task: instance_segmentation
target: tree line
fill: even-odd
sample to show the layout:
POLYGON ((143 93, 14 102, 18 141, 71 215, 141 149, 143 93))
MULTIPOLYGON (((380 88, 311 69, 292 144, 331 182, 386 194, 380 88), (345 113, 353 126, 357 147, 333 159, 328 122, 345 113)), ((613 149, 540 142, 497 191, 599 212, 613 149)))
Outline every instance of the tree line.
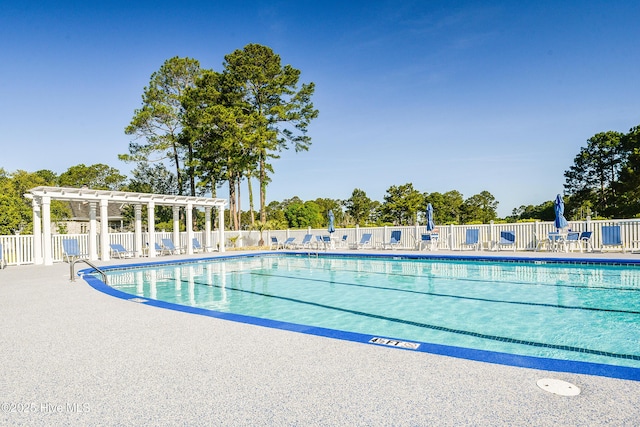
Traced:
MULTIPOLYGON (((242 229, 261 228, 281 229, 294 228, 322 228, 328 225, 327 211, 334 211, 336 226, 347 227, 355 226, 412 225, 424 223, 427 203, 431 203, 434 209, 434 219, 438 224, 459 223, 483 223, 498 219, 496 211, 498 203, 487 190, 465 199, 459 191, 423 193, 415 189, 411 183, 401 185, 389 187, 382 202, 370 199, 362 189, 354 189, 351 196, 345 200, 326 198, 305 201, 297 197, 269 203, 265 209, 265 221, 255 221, 252 226, 250 211, 239 212, 238 223, 243 224, 242 229)), ((32 210, 30 201, 22 196, 30 189, 39 186, 55 186, 79 188, 85 185, 91 189, 166 194, 178 194, 178 177, 162 163, 151 164, 141 162, 131 173, 131 178, 124 175, 117 169, 104 164, 76 165, 59 175, 48 169, 31 172, 20 170, 10 173, 0 167, 0 235, 32 232, 32 210)), ((71 217, 71 211, 67 203, 52 200, 51 220, 60 226, 71 217)), ((173 211, 170 207, 156 206, 155 216, 157 229, 173 229, 173 211)), ((126 223, 133 228, 134 214, 132 207, 124 206, 123 213, 126 223)), ((196 230, 204 228, 204 212, 197 211, 194 217, 196 230)), ((227 229, 237 229, 227 210, 225 216, 228 220, 227 229)), ((148 215, 143 211, 143 223, 148 215)))
MULTIPOLYGON (((539 220, 550 221, 555 217, 553 199, 537 205, 520 206, 505 218, 497 218, 498 202, 490 192, 485 191, 467 198, 457 191, 424 193, 415 189, 411 183, 389 186, 382 201, 371 200, 363 190, 355 188, 347 200, 324 198, 304 201, 297 197, 269 203, 264 209, 265 221, 251 222, 252 212, 238 210, 237 222, 227 223, 227 229, 268 227, 273 229, 323 227, 327 225, 327 211, 332 210, 336 218, 336 225, 345 227, 354 226, 406 225, 425 224, 426 204, 431 203, 434 209, 434 219, 437 224, 457 224, 486 223, 492 220, 510 222, 539 220)), ((611 131, 595 134, 574 158, 574 162, 565 173, 565 216, 570 220, 579 220, 589 216, 593 218, 640 217, 640 150, 638 138, 640 127, 634 127, 627 134, 611 131)), ((0 167, 0 235, 32 232, 32 211, 30 201, 22 197, 29 189, 39 186, 88 187, 95 189, 166 194, 180 194, 180 186, 177 174, 168 169, 164 163, 139 162, 129 178, 106 164, 76 165, 59 175, 49 170, 9 172, 0 167)), ((170 207, 156 207, 156 228, 172 229, 173 215, 170 207)), ((51 215, 53 222, 63 222, 72 215, 67 204, 53 200, 51 215)), ((202 227, 204 220, 202 212, 196 212, 196 226, 202 227)), ((126 207, 123 215, 133 221, 133 211, 126 207)))
MULTIPOLYGON (((32 219, 31 206, 22 196, 30 188, 42 185, 63 186, 167 194, 216 196, 217 190, 227 184, 229 198, 228 229, 321 227, 327 224, 327 210, 332 210, 339 226, 370 225, 411 225, 424 223, 426 204, 431 203, 437 224, 486 223, 490 221, 554 220, 553 201, 515 208, 504 220, 497 217, 498 201, 486 190, 466 198, 458 191, 422 193, 410 183, 388 187, 382 201, 371 200, 363 190, 356 188, 348 200, 326 199, 303 201, 297 197, 267 204, 266 189, 275 171, 271 162, 283 150, 307 151, 312 143, 307 131, 309 124, 319 113, 310 101, 315 89, 314 83, 300 83, 300 70, 282 64, 280 57, 267 47, 254 43, 224 56, 223 67, 219 72, 201 67, 196 59, 175 57, 166 60, 143 90, 141 107, 135 111, 125 133, 136 138, 128 145, 128 153, 119 155, 120 160, 137 163, 129 178, 106 164, 72 166, 60 176, 49 170, 8 172, 0 167, 0 235, 31 231, 32 219), (253 179, 259 186, 259 220, 255 219, 253 179), (243 182, 247 187, 249 204, 248 211, 241 208, 241 191, 243 182)), ((565 215, 569 220, 587 217, 636 217, 640 215, 640 147, 638 143, 639 126, 625 134, 613 131, 599 133, 588 139, 565 174, 565 215)), ((157 207, 157 227, 171 227, 172 213, 171 208, 157 207)), ((53 203, 51 219, 62 221, 71 214, 63 203, 53 203)), ((195 221, 202 221, 202 213, 194 212, 195 221)), ((134 215, 129 208, 125 208, 125 217, 134 215)))

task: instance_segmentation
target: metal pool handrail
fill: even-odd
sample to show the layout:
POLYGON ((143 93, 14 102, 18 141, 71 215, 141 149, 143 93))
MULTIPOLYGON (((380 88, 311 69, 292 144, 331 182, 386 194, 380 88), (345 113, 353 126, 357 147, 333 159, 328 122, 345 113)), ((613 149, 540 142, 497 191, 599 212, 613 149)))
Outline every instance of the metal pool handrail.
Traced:
POLYGON ((70 263, 70 280, 75 282, 74 267, 77 262, 83 262, 90 266, 100 274, 102 278, 104 283, 107 284, 107 278, 106 273, 105 273, 99 268, 89 261, 85 259, 76 259, 70 263))

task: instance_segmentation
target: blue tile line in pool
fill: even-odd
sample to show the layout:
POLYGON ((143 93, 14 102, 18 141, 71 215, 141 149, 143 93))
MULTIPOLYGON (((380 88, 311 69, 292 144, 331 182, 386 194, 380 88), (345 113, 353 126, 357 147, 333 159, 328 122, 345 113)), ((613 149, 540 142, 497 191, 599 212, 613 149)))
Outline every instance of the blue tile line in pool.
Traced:
MULTIPOLYGON (((112 288, 91 274, 96 272, 92 269, 86 269, 78 272, 88 284, 98 291, 122 299, 156 307, 266 327, 373 345, 390 346, 411 351, 416 351, 490 363, 560 372, 566 372, 640 381, 640 368, 636 368, 578 361, 572 361, 530 356, 517 355, 492 351, 471 349, 466 348, 421 342, 409 343, 397 340, 392 337, 376 337, 371 335, 297 324, 255 317, 186 306, 147 298, 140 298, 112 288)), ((366 257, 377 257, 413 259, 463 260, 501 261, 534 263, 538 261, 549 263, 595 265, 635 265, 640 266, 640 262, 601 260, 589 260, 589 262, 580 262, 574 259, 533 259, 445 256, 411 255, 407 256, 372 254, 367 254, 366 257)), ((178 261, 166 261, 104 267, 103 270, 123 270, 142 267, 181 264, 242 257, 264 256, 272 253, 262 253, 220 256, 203 259, 186 259, 178 261)), ((614 357, 637 358, 637 356, 621 355, 610 355, 614 357)), ((528 345, 537 345, 537 343, 522 342, 528 345)), ((290 254, 301 255, 294 252, 290 254)))

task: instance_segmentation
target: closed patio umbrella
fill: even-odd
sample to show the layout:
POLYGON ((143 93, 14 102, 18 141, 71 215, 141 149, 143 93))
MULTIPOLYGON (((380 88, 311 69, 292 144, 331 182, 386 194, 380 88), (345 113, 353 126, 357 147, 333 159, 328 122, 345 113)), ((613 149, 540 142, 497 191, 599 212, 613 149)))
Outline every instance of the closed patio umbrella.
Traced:
POLYGON ((562 229, 568 226, 568 222, 564 216, 564 203, 561 195, 559 193, 555 200, 554 208, 555 214, 555 227, 558 229, 562 229))
POLYGON ((433 219, 433 208, 431 204, 432 203, 428 203, 426 211, 427 217, 427 222, 426 227, 427 231, 432 231, 435 227, 435 225, 433 219))
POLYGON ((336 231, 335 230, 334 223, 335 219, 334 215, 331 209, 330 211, 329 209, 328 214, 329 221, 328 228, 328 232, 331 234, 336 231))

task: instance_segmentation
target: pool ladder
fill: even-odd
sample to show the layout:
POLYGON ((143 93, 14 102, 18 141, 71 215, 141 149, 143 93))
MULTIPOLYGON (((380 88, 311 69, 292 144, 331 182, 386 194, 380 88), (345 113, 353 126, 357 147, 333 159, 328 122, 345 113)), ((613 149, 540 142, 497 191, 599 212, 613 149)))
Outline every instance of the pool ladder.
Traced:
POLYGON ((70 263, 70 281, 75 281, 74 267, 76 263, 81 262, 83 262, 90 266, 100 274, 102 278, 104 283, 107 284, 107 277, 105 273, 99 268, 89 261, 85 259, 76 259, 70 263))

